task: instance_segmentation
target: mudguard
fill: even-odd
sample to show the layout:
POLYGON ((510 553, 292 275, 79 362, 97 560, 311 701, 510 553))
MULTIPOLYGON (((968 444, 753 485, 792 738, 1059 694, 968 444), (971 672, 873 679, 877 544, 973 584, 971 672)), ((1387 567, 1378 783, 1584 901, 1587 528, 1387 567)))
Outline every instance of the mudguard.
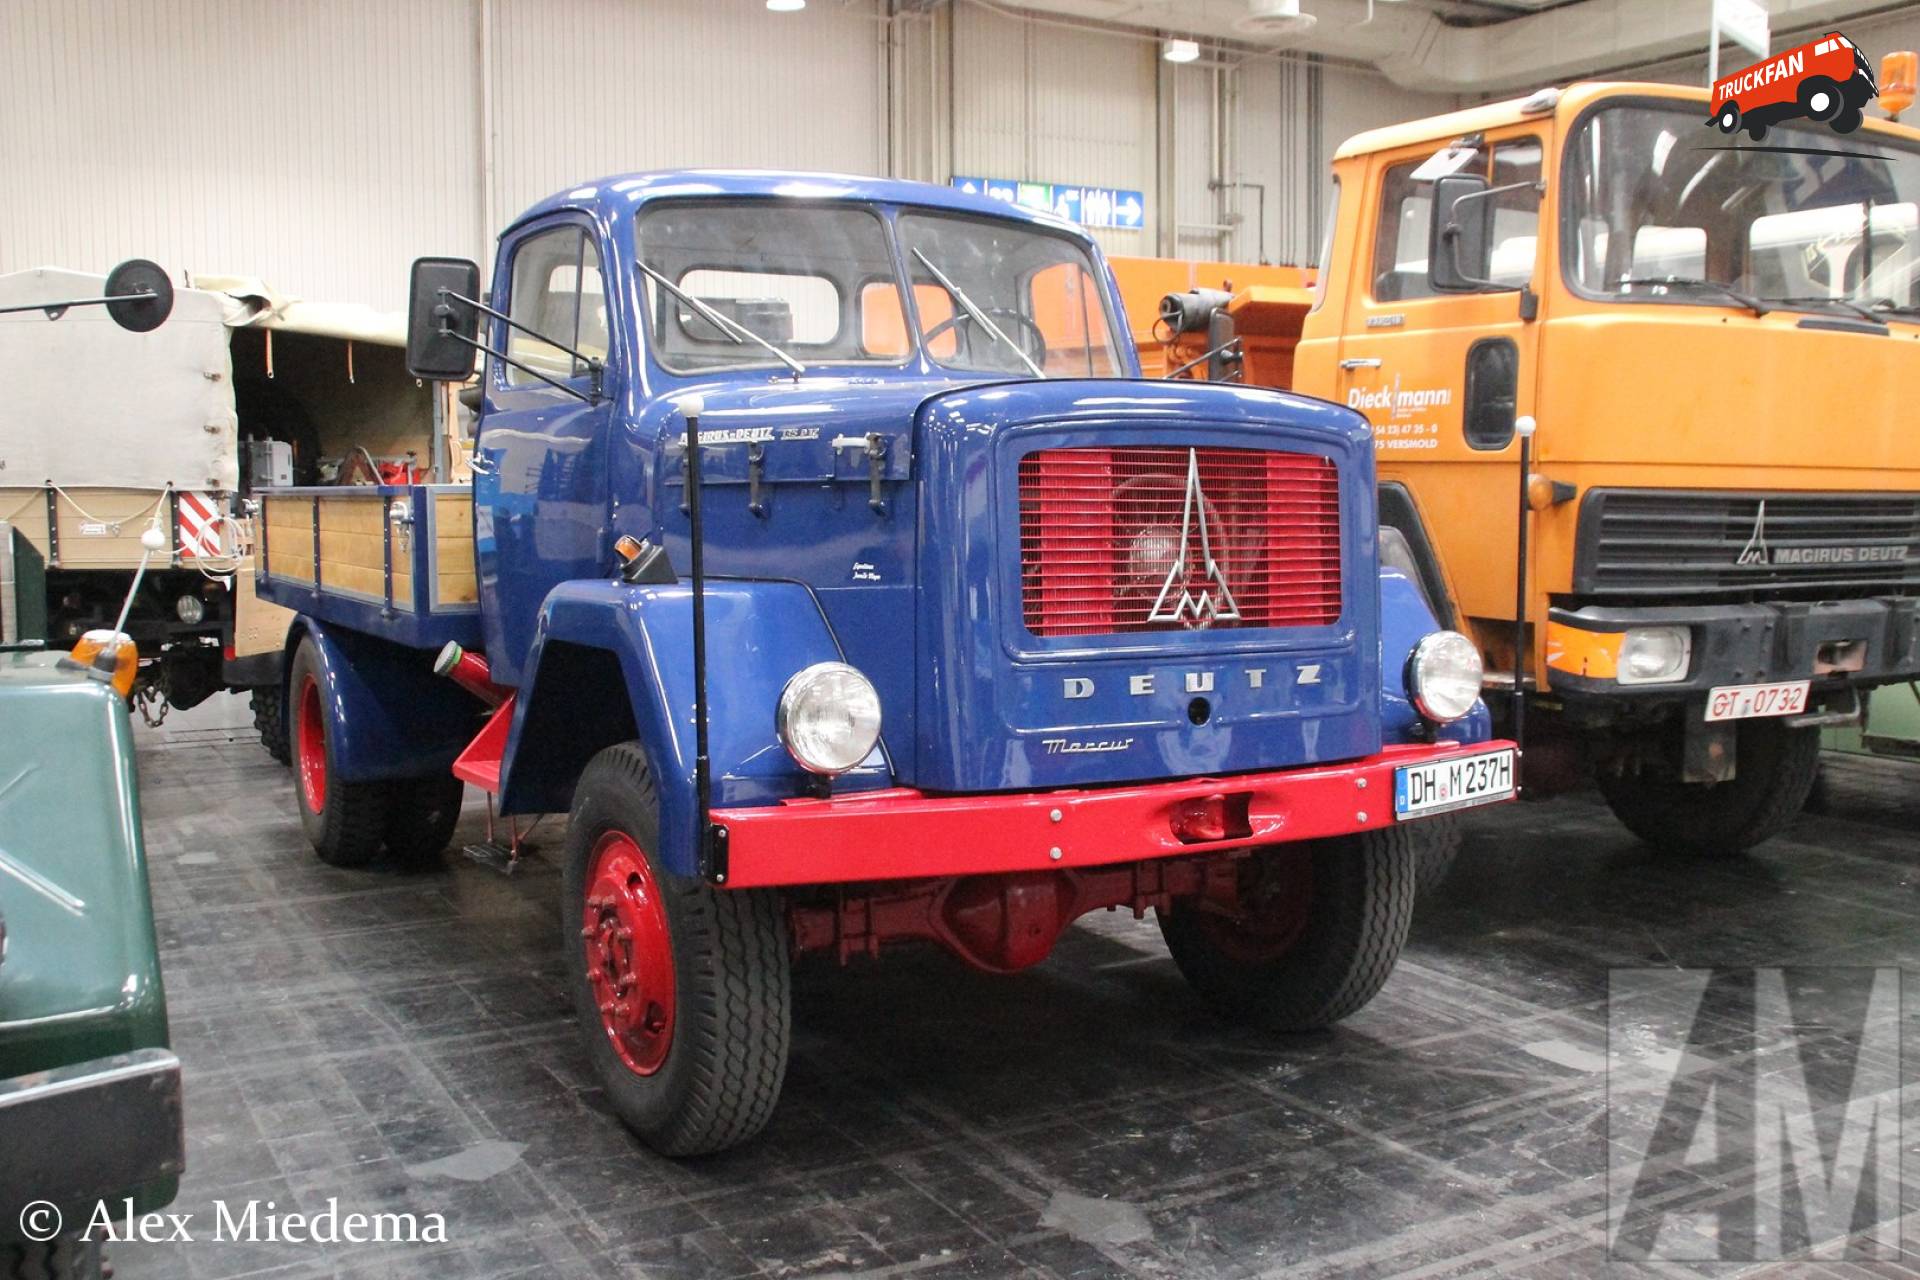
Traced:
POLYGON ((1491 716, 1483 701, 1477 701, 1471 713, 1429 735, 1426 723, 1412 704, 1406 688, 1407 662, 1415 647, 1427 635, 1440 628, 1417 585, 1399 570, 1384 568, 1380 571, 1381 712, 1383 740, 1391 744, 1430 740, 1475 743, 1491 738, 1491 716))
POLYGON ((455 684, 432 674, 433 653, 397 645, 357 631, 331 625, 301 614, 289 629, 286 652, 288 669, 303 637, 314 641, 324 682, 323 701, 332 714, 332 774, 346 782, 358 782, 425 777, 444 773, 479 729, 485 707, 455 684))
MULTIPOLYGON (((502 763, 502 813, 561 812, 571 807, 575 782, 594 753, 618 742, 636 740, 648 757, 659 796, 661 858, 675 874, 695 875, 698 850, 691 587, 683 583, 648 586, 582 579, 561 584, 543 602, 502 763)), ((758 806, 806 793, 809 780, 776 737, 775 716, 780 693, 794 673, 816 662, 844 660, 840 646, 810 588, 794 582, 728 579, 706 586, 710 758, 714 807, 758 806)), ((893 778, 883 742, 862 766, 834 780, 834 794, 890 786, 893 778)))

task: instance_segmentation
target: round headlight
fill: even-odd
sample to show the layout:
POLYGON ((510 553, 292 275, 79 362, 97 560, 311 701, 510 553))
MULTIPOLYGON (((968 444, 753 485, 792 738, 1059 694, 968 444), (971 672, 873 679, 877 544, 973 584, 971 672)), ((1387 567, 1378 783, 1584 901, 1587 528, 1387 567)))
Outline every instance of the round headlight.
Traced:
POLYGON ((792 676, 778 701, 776 728, 780 738, 794 759, 805 769, 816 774, 837 775, 856 767, 871 753, 880 735, 881 712, 878 694, 869 680, 857 669, 844 663, 828 662, 811 665, 792 676))
POLYGON ((1428 720, 1438 723, 1448 723, 1459 719, 1471 710, 1482 689, 1483 666, 1480 654, 1472 641, 1460 633, 1442 630, 1429 634, 1415 648, 1408 663, 1408 690, 1416 708, 1428 720))
POLYGON ((201 598, 188 594, 183 594, 176 599, 176 613, 180 621, 189 626, 199 624, 204 618, 205 608, 201 598))

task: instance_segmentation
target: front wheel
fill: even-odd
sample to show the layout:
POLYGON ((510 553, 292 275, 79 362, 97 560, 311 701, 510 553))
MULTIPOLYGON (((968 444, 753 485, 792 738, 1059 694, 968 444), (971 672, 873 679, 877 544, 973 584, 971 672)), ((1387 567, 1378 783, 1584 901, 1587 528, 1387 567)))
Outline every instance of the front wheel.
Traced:
POLYGON ((617 1116, 648 1145, 668 1156, 687 1156, 721 1151, 752 1138, 766 1125, 778 1100, 789 1052, 791 991, 788 936, 780 895, 770 891, 723 891, 666 870, 659 855, 657 792, 643 753, 629 742, 595 755, 578 782, 567 838, 562 900, 562 944, 568 957, 569 981, 588 1055, 617 1116))
POLYGON ((1790 729, 1775 721, 1753 720, 1737 729, 1734 779, 1720 783, 1688 783, 1661 772, 1601 773, 1597 781, 1604 800, 1626 827, 1647 844, 1664 853, 1711 857, 1737 856, 1784 830, 1803 809, 1817 773, 1820 742, 1817 728, 1790 729))
POLYGON ((1415 900, 1418 862, 1425 842, 1443 835, 1418 822, 1346 837, 1264 848, 1241 864, 1240 913, 1228 914, 1196 901, 1183 901, 1158 916, 1172 958, 1202 999, 1225 1016, 1283 1032, 1323 1028, 1360 1010, 1375 996, 1391 974, 1405 942, 1415 900))
POLYGON ((1716 125, 1723 134, 1730 135, 1736 132, 1740 125, 1740 112, 1736 103, 1728 102, 1721 110, 1716 118, 1716 125))

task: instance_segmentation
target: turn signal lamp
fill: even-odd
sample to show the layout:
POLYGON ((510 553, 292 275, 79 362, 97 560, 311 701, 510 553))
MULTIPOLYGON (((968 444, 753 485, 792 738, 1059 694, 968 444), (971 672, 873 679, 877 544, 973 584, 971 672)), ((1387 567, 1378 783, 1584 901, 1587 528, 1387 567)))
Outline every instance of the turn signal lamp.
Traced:
POLYGON ((1916 94, 1916 83, 1920 78, 1920 54, 1910 50, 1891 52, 1884 57, 1881 71, 1879 100, 1884 110, 1895 119, 1913 104, 1916 94))
POLYGON ((110 684, 123 697, 130 697, 138 671, 138 654, 134 642, 124 633, 100 629, 85 632, 69 653, 72 661, 88 670, 90 674, 110 684))

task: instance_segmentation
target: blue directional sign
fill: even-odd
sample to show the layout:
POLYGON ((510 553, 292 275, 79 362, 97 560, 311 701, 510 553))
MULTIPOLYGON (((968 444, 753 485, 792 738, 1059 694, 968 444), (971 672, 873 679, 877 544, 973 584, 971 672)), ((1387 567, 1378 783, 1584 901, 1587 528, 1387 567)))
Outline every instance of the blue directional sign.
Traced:
POLYGON ((1138 230, 1144 225, 1145 204, 1143 192, 1135 190, 955 175, 950 184, 958 189, 1026 207, 1047 210, 1059 216, 1091 228, 1138 230))

